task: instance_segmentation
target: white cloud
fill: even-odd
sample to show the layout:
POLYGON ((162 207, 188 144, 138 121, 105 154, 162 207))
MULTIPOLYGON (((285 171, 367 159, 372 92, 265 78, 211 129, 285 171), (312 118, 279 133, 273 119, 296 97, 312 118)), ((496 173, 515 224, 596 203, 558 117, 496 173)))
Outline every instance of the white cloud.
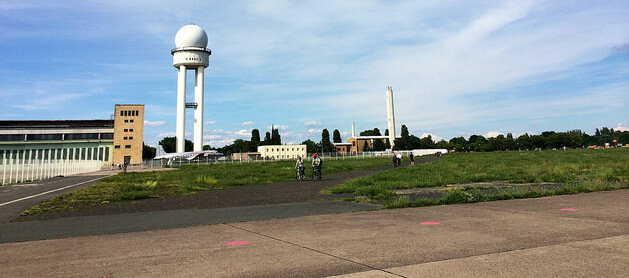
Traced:
POLYGON ((617 126, 613 128, 616 131, 620 131, 622 132, 629 131, 629 127, 623 126, 624 125, 620 123, 618 124, 617 125, 617 126))
POLYGON ((205 121, 205 123, 203 124, 208 125, 212 125, 216 124, 216 121, 212 121, 214 120, 210 121, 205 121))
POLYGON ((243 129, 241 130, 240 130, 234 133, 234 134, 242 136, 247 136, 251 134, 249 130, 243 129))
POLYGON ((431 133, 424 133, 418 138, 424 138, 428 136, 432 137, 431 138, 434 142, 438 142, 444 139, 444 138, 441 137, 431 133))
POLYGON ((483 136, 486 138, 492 138, 496 137, 500 135, 504 135, 504 134, 498 131, 490 131, 483 136))
POLYGON ((243 126, 252 126, 256 125, 256 122, 251 121, 248 121, 244 122, 240 125, 243 126))
POLYGON ((166 124, 166 122, 164 121, 155 121, 153 122, 146 120, 144 122, 145 127, 146 126, 151 126, 153 127, 158 126, 162 126, 166 124))
POLYGON ((322 123, 317 121, 313 121, 315 120, 311 121, 304 122, 304 125, 309 128, 317 127, 321 127, 322 125, 322 123))

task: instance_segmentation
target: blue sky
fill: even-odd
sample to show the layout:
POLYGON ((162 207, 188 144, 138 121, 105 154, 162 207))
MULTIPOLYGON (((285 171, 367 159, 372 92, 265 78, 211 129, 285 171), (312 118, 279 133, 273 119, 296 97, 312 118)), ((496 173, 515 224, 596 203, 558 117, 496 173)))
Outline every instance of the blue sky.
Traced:
MULTIPOLYGON (((539 133, 546 130, 561 131, 580 129, 592 135, 598 126, 629 130, 629 2, 625 1, 228 1, 47 1, 0 1, 0 118, 5 120, 54 119, 107 119, 112 115, 115 104, 145 104, 145 142, 153 146, 165 136, 175 136, 177 71, 172 65, 175 32, 191 21, 204 28, 209 37, 210 67, 205 70, 205 111, 204 140, 214 147, 220 147, 238 138, 249 139, 255 127, 264 135, 274 125, 278 127, 284 143, 299 143, 307 139, 320 141, 322 129, 341 131, 344 140, 350 136, 352 120, 356 123, 356 132, 376 127, 383 131, 387 129, 385 87, 393 86, 397 131, 404 123, 414 135, 448 140, 456 136, 539 133)), ((187 110, 187 139, 192 140, 192 110, 187 110)), ((189 84, 188 102, 194 101, 189 84)))

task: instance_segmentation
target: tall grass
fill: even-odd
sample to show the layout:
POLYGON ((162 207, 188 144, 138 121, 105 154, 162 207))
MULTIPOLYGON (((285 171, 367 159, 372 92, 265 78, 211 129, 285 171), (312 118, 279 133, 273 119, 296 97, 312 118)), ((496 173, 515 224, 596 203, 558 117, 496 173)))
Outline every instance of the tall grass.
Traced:
POLYGON ((625 183, 629 182, 629 149, 598 150, 539 151, 517 152, 467 153, 452 154, 432 163, 394 169, 355 179, 333 188, 327 189, 326 193, 350 193, 366 196, 373 199, 384 199, 393 197, 392 190, 401 189, 444 186, 450 184, 458 184, 501 181, 512 183, 531 183, 538 184, 547 183, 576 185, 581 184, 594 184, 625 183))

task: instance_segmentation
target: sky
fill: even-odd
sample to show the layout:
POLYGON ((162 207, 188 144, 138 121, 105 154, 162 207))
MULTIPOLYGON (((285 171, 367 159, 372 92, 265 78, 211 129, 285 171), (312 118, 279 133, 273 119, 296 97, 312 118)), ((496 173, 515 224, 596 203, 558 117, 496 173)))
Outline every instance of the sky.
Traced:
MULTIPOLYGON (((144 142, 153 146, 166 136, 175 136, 177 84, 177 69, 173 67, 171 52, 177 30, 192 22, 207 31, 211 53, 209 67, 205 69, 204 142, 215 148, 230 144, 236 139, 250 140, 252 129, 258 129, 262 137, 273 126, 279 129, 283 143, 298 144, 308 139, 319 142, 323 129, 340 130, 344 142, 351 134, 351 123, 355 122, 357 132, 374 129, 387 130, 386 86, 393 88, 397 134, 404 124, 414 136, 449 140, 454 137, 540 134, 544 131, 567 131, 577 129, 593 135, 596 128, 606 127, 629 131, 629 1, 451 1, 447 0, 429 1, 201 1, 119 0, 97 1, 0 0, 0 120, 110 119, 116 104, 145 104, 144 142)), ((187 109, 186 138, 192 140, 193 110, 187 109)), ((188 72, 188 102, 194 102, 192 70, 188 72)))

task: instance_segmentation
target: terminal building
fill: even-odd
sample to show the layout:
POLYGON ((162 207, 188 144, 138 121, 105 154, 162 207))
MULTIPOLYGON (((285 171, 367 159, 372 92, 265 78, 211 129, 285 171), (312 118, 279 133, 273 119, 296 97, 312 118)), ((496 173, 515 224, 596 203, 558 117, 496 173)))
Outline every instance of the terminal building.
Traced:
POLYGON ((295 159, 299 156, 303 158, 307 157, 307 150, 306 145, 265 145, 263 146, 258 146, 258 152, 263 159, 277 159, 281 160, 284 159, 295 159))
POLYGON ((102 161, 103 166, 114 164, 142 164, 144 114, 144 105, 116 104, 113 119, 73 120, 0 120, 0 160, 22 159, 31 160, 95 160, 102 161))

